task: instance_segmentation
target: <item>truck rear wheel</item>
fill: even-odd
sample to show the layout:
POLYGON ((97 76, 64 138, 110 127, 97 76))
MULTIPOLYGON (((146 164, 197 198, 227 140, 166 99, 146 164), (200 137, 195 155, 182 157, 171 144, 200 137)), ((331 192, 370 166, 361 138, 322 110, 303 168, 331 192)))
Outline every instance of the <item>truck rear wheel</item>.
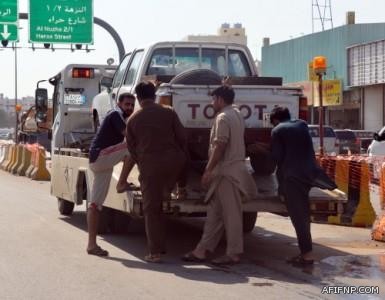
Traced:
POLYGON ((246 233, 250 233, 254 229, 257 217, 258 212, 244 212, 243 215, 243 232, 246 233))
POLYGON ((114 209, 108 207, 104 207, 100 213, 98 229, 98 234, 118 234, 127 233, 129 230, 130 219, 131 220, 130 216, 124 213, 114 209))
POLYGON ((61 215, 63 215, 67 216, 71 215, 74 209, 74 203, 63 199, 61 198, 57 198, 58 200, 58 209, 61 215))

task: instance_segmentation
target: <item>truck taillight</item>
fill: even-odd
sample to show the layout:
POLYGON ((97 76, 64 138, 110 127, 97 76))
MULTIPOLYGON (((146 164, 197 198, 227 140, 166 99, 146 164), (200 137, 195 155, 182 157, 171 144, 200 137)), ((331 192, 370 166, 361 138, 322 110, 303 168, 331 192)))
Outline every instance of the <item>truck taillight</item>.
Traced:
POLYGON ((307 98, 305 97, 300 97, 299 100, 299 119, 301 119, 305 121, 308 121, 308 111, 307 98))
POLYGON ((90 68, 73 68, 72 71, 72 78, 94 78, 94 69, 90 68))
POLYGON ((166 106, 172 106, 172 95, 163 95, 159 96, 159 104, 166 106))

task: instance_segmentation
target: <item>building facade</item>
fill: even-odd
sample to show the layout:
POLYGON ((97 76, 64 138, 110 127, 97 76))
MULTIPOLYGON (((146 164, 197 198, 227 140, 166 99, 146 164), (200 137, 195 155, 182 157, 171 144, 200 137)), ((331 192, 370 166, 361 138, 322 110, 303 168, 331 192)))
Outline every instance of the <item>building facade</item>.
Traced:
MULTIPOLYGON (((336 128, 362 129, 376 131, 384 125, 385 119, 384 112, 385 104, 385 74, 379 69, 385 61, 385 23, 355 24, 354 19, 354 13, 350 12, 347 15, 347 24, 336 28, 304 36, 275 44, 270 44, 269 40, 265 38, 262 53, 261 72, 263 76, 276 76, 283 77, 284 84, 296 84, 308 86, 309 80, 309 64, 315 56, 327 56, 328 64, 325 79, 330 80, 341 80, 341 90, 342 100, 336 105, 330 105, 325 108, 325 122, 336 128), (368 71, 368 66, 372 68, 368 71)), ((308 100, 311 116, 311 122, 316 124, 318 120, 318 114, 312 99, 308 100)))
POLYGON ((245 29, 241 23, 236 23, 232 26, 228 23, 224 23, 218 30, 217 35, 189 35, 184 39, 188 41, 203 42, 218 42, 235 43, 245 45, 247 45, 247 38, 245 29))

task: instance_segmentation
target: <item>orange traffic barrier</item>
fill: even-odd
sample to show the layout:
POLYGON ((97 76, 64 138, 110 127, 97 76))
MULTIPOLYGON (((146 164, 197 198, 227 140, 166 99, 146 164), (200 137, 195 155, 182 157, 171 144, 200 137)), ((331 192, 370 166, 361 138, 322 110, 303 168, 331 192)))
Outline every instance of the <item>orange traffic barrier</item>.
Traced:
POLYGON ((380 173, 380 205, 383 210, 385 210, 385 161, 382 165, 380 173))
POLYGON ((28 148, 26 144, 23 148, 22 155, 22 160, 21 164, 17 170, 16 174, 17 173, 20 176, 25 176, 27 170, 30 165, 31 161, 31 152, 28 148))
POLYGON ((11 145, 9 145, 6 149, 6 154, 3 159, 3 160, 0 165, 0 168, 3 170, 5 170, 5 166, 9 163, 11 154, 11 145))
POLYGON ((348 186, 349 174, 348 170, 349 166, 349 162, 347 159, 343 159, 339 156, 336 160, 335 173, 335 182, 340 190, 343 192, 347 194, 348 192, 348 186))
POLYGON ((332 169, 334 172, 334 178, 338 188, 347 194, 348 200, 344 207, 344 211, 342 214, 335 216, 330 216, 327 223, 334 224, 362 227, 371 226, 375 219, 375 213, 370 201, 370 194, 369 190, 370 186, 370 170, 369 163, 366 159, 356 156, 344 157, 340 156, 332 159, 334 163, 329 160, 327 166, 321 159, 321 165, 327 172, 329 176, 333 175, 331 171, 332 169))
POLYGON ((0 165, 4 159, 5 155, 5 145, 1 144, 0 145, 0 165))
POLYGON ((1 150, 0 164, 0 168, 1 166, 7 158, 8 157, 9 149, 10 145, 9 144, 5 144, 1 146, 2 152, 1 150))
POLYGON ((383 215, 378 216, 373 226, 372 231, 372 239, 378 241, 385 242, 385 211, 381 214, 383 215))
POLYGON ((46 160, 45 149, 41 147, 38 147, 38 151, 36 151, 35 155, 35 159, 34 161, 35 167, 31 174, 31 179, 34 180, 50 180, 50 174, 46 167, 46 160))
POLYGON ((375 220, 376 216, 374 210, 370 201, 370 193, 369 188, 370 178, 369 163, 365 160, 360 160, 360 175, 359 202, 354 213, 352 221, 352 225, 362 227, 372 226, 372 225, 375 220))
POLYGON ((10 158, 7 164, 4 168, 5 171, 9 171, 10 168, 14 163, 16 159, 16 145, 12 145, 11 148, 11 153, 10 158))
POLYGON ((17 145, 16 146, 16 155, 14 164, 11 166, 9 172, 13 174, 17 174, 16 173, 22 162, 22 157, 24 145, 20 144, 19 144, 17 145))
POLYGON ((35 168, 36 153, 38 150, 38 144, 29 144, 31 145, 27 145, 27 148, 31 153, 30 165, 28 167, 25 173, 25 176, 31 178, 31 174, 34 172, 35 168))
POLYGON ((379 177, 380 199, 380 207, 382 210, 381 214, 378 215, 373 225, 372 230, 372 239, 378 241, 385 242, 385 163, 384 161, 381 165, 381 169, 379 171, 379 177))

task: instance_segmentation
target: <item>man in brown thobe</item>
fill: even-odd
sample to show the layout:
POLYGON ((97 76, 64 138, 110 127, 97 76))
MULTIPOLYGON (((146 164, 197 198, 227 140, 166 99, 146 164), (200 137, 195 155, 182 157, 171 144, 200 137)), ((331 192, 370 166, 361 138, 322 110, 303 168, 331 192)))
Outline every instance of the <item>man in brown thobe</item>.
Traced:
POLYGON ((163 219, 162 204, 165 199, 170 196, 171 191, 180 177, 186 162, 186 137, 183 126, 180 121, 176 113, 170 108, 164 107, 155 103, 155 86, 149 82, 141 82, 136 86, 135 90, 141 109, 134 113, 129 119, 127 123, 127 145, 132 157, 137 163, 140 174, 139 179, 141 186, 143 201, 143 206, 147 239, 150 253, 144 259, 149 262, 160 262, 161 258, 161 253, 165 251, 165 225, 163 219))
POLYGON ((208 202, 207 217, 202 238, 194 250, 184 256, 182 260, 197 262, 205 260, 207 251, 213 252, 225 231, 227 243, 226 255, 211 262, 219 264, 230 264, 239 262, 239 256, 243 251, 242 205, 242 199, 247 198, 253 198, 256 193, 255 182, 245 167, 244 121, 241 112, 233 105, 234 95, 233 88, 223 85, 212 92, 214 110, 218 113, 212 127, 210 136, 209 159, 207 166, 202 178, 202 184, 209 187, 206 198, 208 202))

